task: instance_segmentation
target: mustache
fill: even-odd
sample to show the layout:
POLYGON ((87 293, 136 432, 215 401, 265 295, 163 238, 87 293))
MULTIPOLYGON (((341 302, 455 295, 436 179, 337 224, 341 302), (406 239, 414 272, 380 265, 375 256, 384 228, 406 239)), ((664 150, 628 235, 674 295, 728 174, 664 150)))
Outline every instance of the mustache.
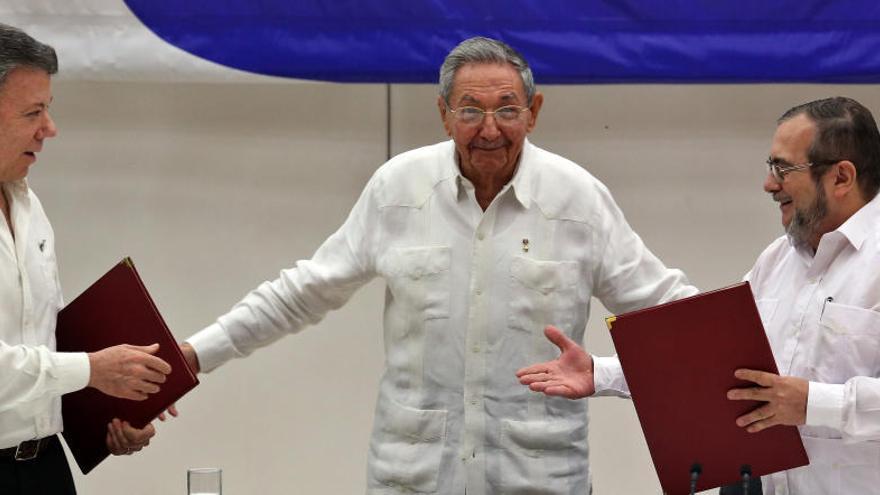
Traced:
POLYGON ((788 195, 780 192, 777 192, 772 194, 772 198, 775 202, 779 203, 791 201, 792 197, 788 195))
POLYGON ((502 148, 509 145, 509 143, 506 139, 502 139, 494 141, 489 141, 479 139, 472 141, 471 146, 472 148, 485 149, 489 150, 502 148))

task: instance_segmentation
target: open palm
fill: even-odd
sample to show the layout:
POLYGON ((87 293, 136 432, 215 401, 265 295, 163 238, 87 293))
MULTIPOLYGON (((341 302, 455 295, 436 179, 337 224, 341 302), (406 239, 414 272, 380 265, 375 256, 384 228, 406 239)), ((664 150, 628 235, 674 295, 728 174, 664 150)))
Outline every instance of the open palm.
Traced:
POLYGON ((549 396, 561 396, 572 399, 578 399, 592 395, 595 391, 592 356, 560 330, 553 326, 546 326, 544 332, 546 337, 560 349, 561 353, 558 359, 522 368, 515 373, 523 385, 528 385, 531 390, 544 393, 549 396))

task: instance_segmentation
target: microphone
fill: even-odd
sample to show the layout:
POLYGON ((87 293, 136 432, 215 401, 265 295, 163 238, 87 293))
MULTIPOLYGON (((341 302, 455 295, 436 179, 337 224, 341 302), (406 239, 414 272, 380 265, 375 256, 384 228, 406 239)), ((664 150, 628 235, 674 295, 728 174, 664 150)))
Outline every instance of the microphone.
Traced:
POLYGON ((698 463, 694 463, 691 468, 690 473, 690 495, 695 495, 697 482, 702 471, 702 466, 698 463))
POLYGON ((743 464, 740 469, 740 472, 742 480, 742 491, 743 495, 749 495, 750 491, 749 490, 751 475, 752 475, 751 466, 747 464, 743 464))

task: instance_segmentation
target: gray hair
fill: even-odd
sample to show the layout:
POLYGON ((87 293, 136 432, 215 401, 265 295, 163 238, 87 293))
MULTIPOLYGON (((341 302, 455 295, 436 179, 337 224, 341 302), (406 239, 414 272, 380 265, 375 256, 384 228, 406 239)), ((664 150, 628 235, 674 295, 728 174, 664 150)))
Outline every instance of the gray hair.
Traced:
POLYGON ((454 76, 461 67, 468 64, 511 64, 519 73, 526 92, 527 104, 531 105, 536 89, 532 73, 527 62, 522 55, 508 45, 500 41, 484 37, 473 37, 462 42, 449 52, 440 69, 439 83, 440 95, 448 106, 453 88, 454 76))
POLYGON ((19 29, 0 22, 0 88, 4 84, 9 72, 18 67, 28 67, 42 70, 51 75, 57 73, 58 69, 57 57, 55 51, 51 46, 41 43, 19 29))

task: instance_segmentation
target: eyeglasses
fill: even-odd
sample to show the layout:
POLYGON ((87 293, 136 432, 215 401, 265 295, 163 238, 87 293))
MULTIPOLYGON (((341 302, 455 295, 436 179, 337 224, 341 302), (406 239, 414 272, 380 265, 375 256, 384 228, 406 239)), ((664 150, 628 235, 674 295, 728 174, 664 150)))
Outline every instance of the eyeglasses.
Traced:
POLYGON ((463 124, 468 125, 478 125, 482 123, 486 115, 490 114, 494 116, 498 125, 510 125, 518 122, 522 114, 530 110, 529 108, 515 105, 509 105, 498 108, 493 111, 487 111, 477 107, 469 106, 464 106, 454 109, 447 107, 449 111, 453 114, 453 117, 463 124))
POLYGON ((775 158, 769 157, 765 163, 766 163, 773 178, 779 183, 783 183, 787 174, 801 170, 807 169, 814 166, 821 166, 833 164, 842 160, 826 160, 814 162, 809 162, 801 164, 787 164, 775 158))

